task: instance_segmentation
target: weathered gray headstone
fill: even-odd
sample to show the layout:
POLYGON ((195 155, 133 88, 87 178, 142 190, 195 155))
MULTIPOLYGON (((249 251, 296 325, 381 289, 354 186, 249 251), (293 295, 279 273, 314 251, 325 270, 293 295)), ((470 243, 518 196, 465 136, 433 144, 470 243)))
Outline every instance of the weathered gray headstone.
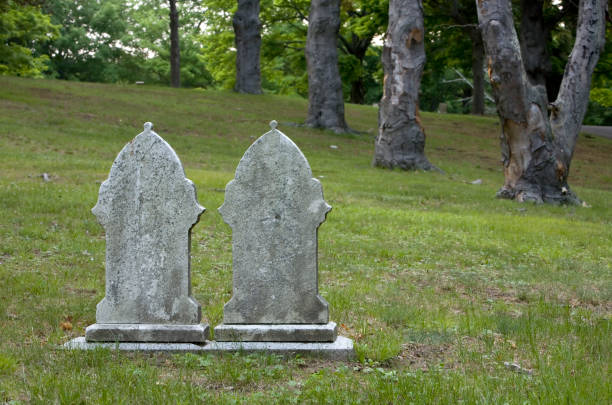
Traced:
POLYGON ((145 123, 143 132, 125 146, 112 165, 109 177, 100 187, 98 202, 92 211, 106 230, 106 296, 97 306, 96 323, 86 328, 86 340, 92 341, 175 342, 204 342, 208 336, 208 325, 201 324, 201 307, 190 295, 190 229, 197 223, 204 208, 198 204, 194 184, 186 178, 181 162, 172 148, 152 130, 152 123, 145 123))
POLYGON ((241 159, 234 178, 226 187, 225 201, 219 210, 225 221, 233 230, 233 296, 224 308, 224 323, 215 328, 215 339, 219 341, 277 341, 330 342, 336 340, 336 324, 328 321, 328 304, 318 293, 317 230, 331 208, 323 199, 321 184, 314 178, 307 160, 297 146, 276 128, 276 122, 272 121, 271 130, 254 142, 241 159))

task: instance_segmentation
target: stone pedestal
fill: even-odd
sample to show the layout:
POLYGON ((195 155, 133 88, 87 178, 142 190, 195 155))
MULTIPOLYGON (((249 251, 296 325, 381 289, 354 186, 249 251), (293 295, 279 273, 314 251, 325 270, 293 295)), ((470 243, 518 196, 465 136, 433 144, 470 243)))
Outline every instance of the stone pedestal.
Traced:
POLYGON ((253 324, 220 324, 214 328, 215 341, 254 342, 334 342, 337 337, 337 328, 335 322, 330 322, 326 324, 281 324, 275 325, 253 324))
POLYGON ((95 324, 87 327, 85 337, 87 341, 94 342, 165 342, 188 343, 203 343, 208 339, 209 333, 209 326, 201 324, 187 325, 145 324, 95 324))

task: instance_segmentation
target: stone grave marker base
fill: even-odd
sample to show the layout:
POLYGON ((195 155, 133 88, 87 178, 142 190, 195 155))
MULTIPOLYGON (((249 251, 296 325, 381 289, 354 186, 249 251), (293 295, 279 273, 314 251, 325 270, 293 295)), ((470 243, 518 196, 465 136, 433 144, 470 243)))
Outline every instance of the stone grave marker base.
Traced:
POLYGON ((354 359, 354 350, 352 340, 339 335, 334 342, 322 343, 271 342, 226 342, 208 341, 204 344, 182 343, 139 343, 121 342, 113 343, 91 342, 86 341, 84 337, 78 337, 64 344, 62 348, 76 350, 93 350, 97 348, 105 348, 123 351, 187 353, 217 354, 229 352, 240 352, 244 353, 263 352, 288 357, 299 355, 337 361, 349 361, 354 359))
POLYGON ((244 342, 334 342, 337 337, 337 328, 335 322, 330 322, 326 324, 220 324, 214 328, 215 338, 216 341, 244 342))
POLYGON ((202 343, 206 341, 209 336, 209 326, 205 324, 176 325, 172 324, 94 324, 87 327, 84 339, 89 342, 164 342, 187 343, 202 343))

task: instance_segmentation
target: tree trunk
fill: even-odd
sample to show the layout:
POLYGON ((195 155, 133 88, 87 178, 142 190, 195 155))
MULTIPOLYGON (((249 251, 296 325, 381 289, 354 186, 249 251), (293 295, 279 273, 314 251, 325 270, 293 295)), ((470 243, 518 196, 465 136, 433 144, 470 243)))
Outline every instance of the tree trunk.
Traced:
POLYGON ((349 131, 344 118, 344 106, 341 81, 338 66, 338 59, 337 40, 340 24, 340 0, 312 0, 310 8, 309 21, 305 53, 308 67, 309 102, 308 117, 305 124, 312 127, 330 129, 338 133, 349 131))
POLYGON ((472 72, 473 78, 472 101, 472 114, 477 115, 483 115, 485 111, 485 101, 484 78, 484 46, 480 29, 476 28, 471 30, 470 31, 470 36, 472 40, 472 72))
POLYGON ((350 102, 354 104, 364 104, 365 100, 365 87, 363 78, 360 74, 360 76, 351 82, 350 102))
POLYGON ((548 33, 544 23, 543 8, 544 0, 520 0, 522 17, 521 15, 520 36, 521 54, 528 79, 530 80, 532 85, 539 85, 546 86, 546 79, 551 70, 551 66, 550 57, 546 48, 548 33))
POLYGON ((498 197, 526 201, 554 203, 580 203, 579 199, 570 189, 567 182, 572 155, 588 102, 591 76, 605 43, 605 15, 607 6, 604 0, 581 0, 575 44, 567 64, 558 97, 550 106, 550 116, 547 117, 547 97, 543 86, 533 85, 527 77, 512 17, 512 11, 508 0, 476 0, 479 20, 488 58, 489 74, 502 126, 501 147, 504 167, 505 183, 498 193, 498 197))
POLYGON ((363 66, 366 53, 371 43, 372 37, 361 38, 354 33, 351 33, 351 41, 348 40, 342 36, 340 36, 341 43, 344 45, 344 51, 348 54, 353 55, 359 62, 360 73, 351 83, 350 102, 356 104, 364 104, 365 100, 365 92, 366 94, 363 72, 363 66))
POLYGON ((375 146, 373 165, 387 168, 418 169, 428 170, 433 168, 424 153, 425 143, 425 133, 420 121, 418 106, 418 95, 422 73, 425 62, 423 9, 421 0, 389 0, 389 21, 382 53, 382 60, 384 72, 384 87, 379 109, 379 131, 375 146))
POLYGON ((171 82, 171 86, 176 88, 180 87, 180 59, 179 36, 178 27, 179 29, 179 18, 176 6, 176 0, 169 0, 170 12, 169 14, 170 18, 170 64, 171 82))
POLYGON ((259 17, 260 7, 259 0, 238 0, 238 7, 233 19, 233 26, 235 34, 235 44, 237 52, 236 57, 236 81, 234 90, 241 93, 262 94, 261 83, 260 60, 261 37, 260 35, 261 23, 259 17))

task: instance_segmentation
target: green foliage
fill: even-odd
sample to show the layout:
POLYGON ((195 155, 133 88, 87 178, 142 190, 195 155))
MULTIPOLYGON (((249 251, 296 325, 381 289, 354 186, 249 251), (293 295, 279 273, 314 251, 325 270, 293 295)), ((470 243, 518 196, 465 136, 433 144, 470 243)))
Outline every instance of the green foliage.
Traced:
POLYGON ((47 69, 48 56, 44 54, 38 54, 32 49, 51 40, 58 35, 58 27, 51 24, 49 16, 43 14, 38 7, 27 5, 22 5, 14 1, 10 0, 0 5, 0 75, 11 75, 29 77, 41 77, 47 69))
MULTIPOLYGON (((168 8, 167 0, 107 0, 103 1, 69 0, 5 0, 0 7, 0 74, 38 77, 47 76, 64 79, 100 82, 166 84, 170 83, 168 8)), ((442 102, 447 103, 449 112, 466 113, 470 110, 471 87, 459 81, 455 69, 471 79, 471 42, 469 32, 477 23, 474 0, 424 0, 427 62, 421 84, 420 105, 422 110, 435 111, 442 102)), ((233 88, 235 80, 235 49, 232 18, 237 6, 236 0, 183 0, 178 3, 181 58, 181 82, 184 87, 202 87, 233 88)), ((338 38, 339 66, 346 101, 370 104, 378 102, 382 95, 383 72, 380 59, 382 39, 386 30, 388 15, 388 0, 341 0, 341 31, 338 38)), ((308 81, 304 51, 310 0, 261 0, 260 17, 262 24, 261 62, 262 86, 266 93, 307 97, 308 81)), ((551 81, 560 82, 573 41, 577 15, 575 2, 571 0, 554 1, 544 1, 544 22, 549 30, 548 49, 551 56, 551 81)), ((585 119, 585 123, 610 123, 610 107, 603 102, 606 90, 612 86, 609 75, 612 64, 612 42, 608 41, 593 76, 593 97, 585 119)), ((520 1, 514 0, 515 23, 520 23, 520 1)), ((608 26, 608 38, 612 29, 608 26)))
MULTIPOLYGON (((143 81, 147 83, 169 83, 169 19, 167 2, 162 0, 135 1, 131 0, 85 1, 51 0, 44 3, 44 11, 52 16, 52 21, 62 27, 58 39, 39 47, 39 52, 50 56, 50 76, 63 79, 102 82, 126 82, 143 81)), ((201 46, 199 37, 202 21, 196 1, 183 1, 179 6, 181 61, 181 76, 183 85, 191 87, 204 87, 210 85, 213 79, 208 71, 201 55, 201 46)))
POLYGON ((389 4, 388 0, 341 0, 341 35, 348 37, 354 35, 361 39, 366 38, 372 38, 376 35, 380 35, 385 32, 388 20, 388 16, 389 4))
POLYGON ((425 111, 437 111, 439 103, 446 103, 450 107, 448 111, 454 113, 469 113, 472 90, 468 84, 461 81, 454 69, 458 70, 466 77, 472 79, 471 61, 472 49, 472 42, 470 36, 470 31, 477 23, 476 9, 474 1, 468 0, 462 0, 454 2, 431 0, 424 1, 425 47, 427 62, 424 69, 419 98, 420 108, 425 111))
POLYGON ((278 94, 308 96, 308 87, 307 66, 304 52, 306 43, 307 27, 306 20, 308 16, 309 0, 267 0, 262 3, 262 21, 263 25, 262 50, 262 86, 269 91, 278 94))
POLYGON ((203 18, 206 22, 207 26, 206 32, 200 36, 202 47, 201 53, 204 60, 208 61, 208 68, 212 77, 217 85, 222 88, 229 89, 234 87, 236 70, 235 66, 236 52, 234 45, 234 34, 232 24, 232 17, 237 8, 237 2, 230 0, 203 0, 203 18))
MULTIPOLYGON (((307 29, 304 19, 307 15, 309 1, 303 0, 266 0, 261 2, 260 18, 262 25, 261 64, 262 88, 267 92, 282 94, 307 96, 308 86, 304 51, 307 29)), ((201 36, 203 58, 209 62, 208 66, 215 81, 221 88, 232 89, 235 82, 235 60, 236 54, 232 21, 237 5, 236 1, 226 0, 205 0, 204 18, 207 22, 207 32, 201 36)))
POLYGON ((0 375, 7 374, 11 374, 16 370, 17 366, 17 362, 14 357, 0 353, 0 375))
MULTIPOLYGON (((131 32, 125 39, 126 45, 138 55, 140 68, 137 72, 138 77, 134 76, 132 80, 139 80, 148 83, 170 84, 170 50, 169 23, 169 9, 166 0, 148 0, 143 2, 133 2, 139 6, 132 6, 128 18, 128 22, 131 28, 131 32)), ((177 2, 179 15, 179 38, 181 73, 181 85, 185 87, 206 87, 212 84, 213 78, 209 72, 202 54, 201 33, 201 27, 205 20, 201 13, 198 0, 177 2)))
MULTIPOLYGON (((596 91, 595 101, 593 98, 589 101, 588 108, 583 121, 584 125, 597 125, 612 126, 612 107, 610 104, 606 105, 596 100, 598 99, 604 102, 609 102, 609 94, 599 92, 596 91), (600 93, 598 97, 596 93, 600 93)), ((593 89, 596 90, 608 90, 606 89, 593 89)), ((592 90, 591 94, 593 94, 592 90)))
POLYGON ((349 102, 370 104, 378 102, 382 95, 382 64, 380 58, 380 45, 372 44, 375 38, 379 38, 385 33, 387 26, 389 5, 388 1, 370 0, 342 0, 341 5, 341 24, 339 36, 339 64, 343 87, 344 99, 349 102), (372 59, 372 54, 378 57, 372 59))
POLYGON ((111 0, 102 2, 90 1, 51 0, 44 3, 43 8, 45 12, 51 16, 53 23, 61 26, 59 37, 53 41, 40 47, 40 52, 50 56, 50 74, 55 77, 64 79, 109 82, 118 81, 121 77, 124 59, 130 58, 122 49, 119 43, 127 28, 127 23, 123 13, 128 4, 123 0, 111 0))
POLYGON ((590 93, 590 99, 604 107, 612 107, 612 89, 608 88, 604 89, 605 88, 593 88, 590 93))
MULTIPOLYGON (((262 25, 261 63, 262 85, 264 91, 271 93, 307 97, 308 81, 304 51, 306 42, 309 0, 262 0, 260 18, 262 25)), ((382 75, 379 56, 381 51, 369 46, 373 37, 383 32, 388 3, 370 0, 366 1, 342 1, 340 47, 339 64, 346 100, 350 98, 352 83, 359 80, 364 81, 367 103, 376 102, 380 99, 382 75), (365 45, 362 49, 354 48, 360 40, 365 40, 365 45)), ((229 89, 233 87, 235 80, 235 48, 232 18, 237 6, 236 1, 224 0, 205 0, 203 13, 207 26, 206 31, 201 37, 203 58, 209 62, 207 66, 218 87, 229 89)))

